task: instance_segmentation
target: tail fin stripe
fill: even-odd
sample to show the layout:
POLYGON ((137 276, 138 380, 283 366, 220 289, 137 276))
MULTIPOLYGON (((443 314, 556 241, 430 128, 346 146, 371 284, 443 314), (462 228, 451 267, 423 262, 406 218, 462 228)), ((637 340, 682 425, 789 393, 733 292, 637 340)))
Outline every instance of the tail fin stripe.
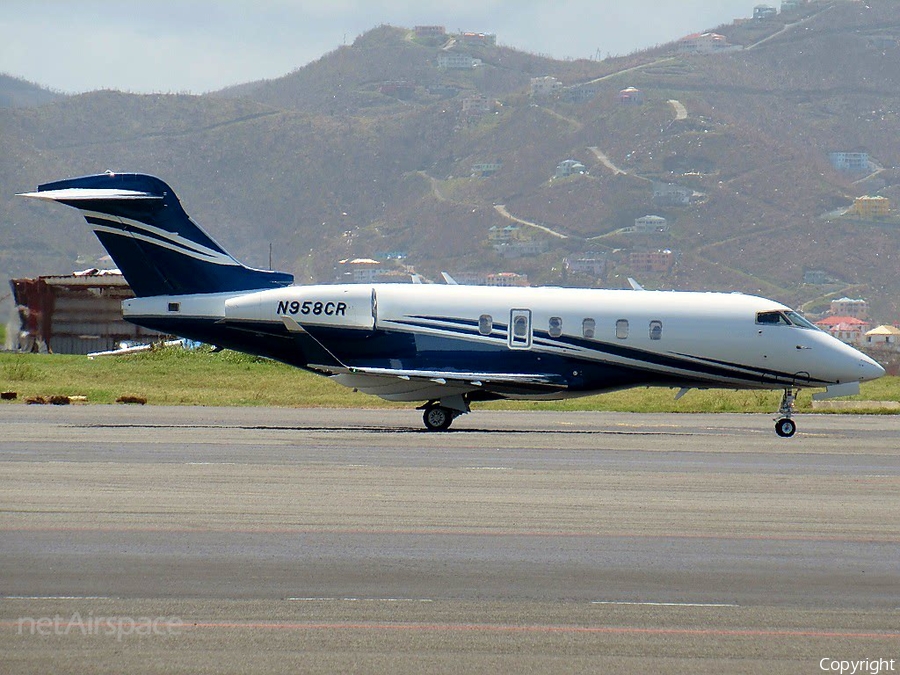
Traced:
POLYGON ((221 264, 238 264, 234 258, 227 254, 199 244, 176 233, 172 233, 136 220, 90 211, 82 211, 83 216, 89 223, 112 233, 121 233, 138 237, 145 241, 157 244, 186 255, 199 254, 205 261, 221 264))
POLYGON ((169 244, 159 239, 136 232, 132 232, 126 231, 120 228, 104 226, 96 223, 91 223, 95 225, 94 232, 103 232, 119 236, 128 239, 134 239, 160 247, 203 262, 219 265, 240 267, 240 263, 226 255, 215 253, 206 253, 193 251, 180 246, 169 244))

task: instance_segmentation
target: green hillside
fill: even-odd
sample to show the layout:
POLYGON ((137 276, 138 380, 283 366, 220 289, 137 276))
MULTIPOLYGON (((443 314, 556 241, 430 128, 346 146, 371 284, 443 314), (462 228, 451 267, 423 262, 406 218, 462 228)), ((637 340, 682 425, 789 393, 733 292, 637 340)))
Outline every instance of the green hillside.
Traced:
POLYGON ((420 274, 437 279, 442 269, 461 276, 504 270, 527 273, 532 283, 592 283, 621 288, 627 276, 638 276, 647 287, 757 291, 797 306, 845 293, 868 298, 879 321, 900 321, 900 220, 868 222, 837 215, 861 195, 884 195, 900 208, 900 5, 890 0, 865 2, 812 2, 800 12, 764 22, 740 22, 715 29, 742 50, 710 55, 684 53, 674 44, 608 61, 556 61, 494 45, 417 38, 411 29, 383 26, 281 78, 242 85, 204 96, 151 95, 97 92, 24 107, 0 109, 0 276, 65 272, 97 263, 103 252, 76 213, 11 197, 44 181, 109 169, 155 173, 174 186, 188 211, 226 247, 251 265, 266 266, 271 242, 274 266, 296 273, 299 281, 331 281, 338 259, 401 250, 420 274), (518 218, 545 226, 561 236, 532 231, 546 242, 543 252, 505 260, 488 245, 488 229, 510 225, 495 205, 518 218), (588 83, 597 93, 577 104, 562 97, 531 98, 531 77, 555 76, 564 87, 588 83), (608 255, 607 273, 603 279, 567 277, 562 258, 589 250, 608 255), (827 158, 831 151, 866 152, 877 166, 870 176, 837 172, 827 158), (633 269, 629 252, 673 249, 676 265, 662 274, 633 269), (616 232, 648 213, 667 218, 669 232, 626 236, 616 232), (676 205, 654 201, 654 183, 673 183, 695 194, 690 204, 676 205), (440 56, 463 53, 481 64, 463 71, 438 67, 440 56), (586 165, 587 174, 554 179, 557 163, 572 158, 586 165), (641 89, 644 105, 623 105, 617 94, 628 85, 641 89), (503 167, 493 176, 472 178, 472 165, 499 161, 503 167), (462 114, 474 95, 484 95, 489 111, 476 115, 462 114), (808 270, 824 270, 829 282, 818 286, 802 283, 808 270))

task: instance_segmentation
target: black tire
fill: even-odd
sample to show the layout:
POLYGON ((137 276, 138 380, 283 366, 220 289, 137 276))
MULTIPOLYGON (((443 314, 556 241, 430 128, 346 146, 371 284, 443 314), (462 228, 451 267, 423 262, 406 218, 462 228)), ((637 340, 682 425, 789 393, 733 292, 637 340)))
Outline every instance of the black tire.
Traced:
POLYGON ((436 405, 427 407, 424 413, 423 418, 425 426, 429 431, 445 431, 449 429, 455 416, 453 410, 445 407, 436 405))
POLYGON ((790 438, 796 433, 796 425, 790 418, 782 418, 776 422, 775 429, 777 436, 784 438, 790 438))

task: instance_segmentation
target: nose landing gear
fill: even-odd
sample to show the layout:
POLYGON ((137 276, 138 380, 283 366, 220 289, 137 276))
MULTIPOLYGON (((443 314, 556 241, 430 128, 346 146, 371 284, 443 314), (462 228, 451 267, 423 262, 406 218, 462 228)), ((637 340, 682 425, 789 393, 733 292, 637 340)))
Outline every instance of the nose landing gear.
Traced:
POLYGON ((796 433, 796 425, 792 418, 794 403, 799 392, 799 389, 789 388, 785 388, 775 425, 776 434, 780 437, 785 438, 790 438, 796 433))

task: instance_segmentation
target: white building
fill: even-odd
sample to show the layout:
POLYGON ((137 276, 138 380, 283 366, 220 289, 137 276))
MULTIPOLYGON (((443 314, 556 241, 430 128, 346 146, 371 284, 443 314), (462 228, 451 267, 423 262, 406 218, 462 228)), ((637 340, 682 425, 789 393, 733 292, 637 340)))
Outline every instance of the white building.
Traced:
POLYGON ((860 298, 855 298, 843 297, 830 302, 830 313, 835 316, 846 316, 864 320, 869 318, 869 306, 867 300, 860 298))
POLYGON ((461 102, 461 112, 467 116, 474 116, 486 114, 490 112, 492 108, 492 103, 486 96, 478 94, 473 94, 463 98, 461 102))
POLYGON ((528 286, 527 275, 510 272, 500 272, 486 275, 485 281, 487 286, 500 286, 504 287, 519 286, 528 286))
POLYGON ((345 259, 339 261, 336 269, 336 281, 344 283, 375 283, 382 273, 382 263, 376 260, 368 258, 355 258, 353 259, 345 259))
POLYGON ((574 175, 584 175, 587 171, 585 165, 577 160, 571 159, 567 159, 559 163, 556 168, 555 177, 558 178, 563 178, 574 175))
POLYGON ((565 258, 563 262, 566 271, 573 274, 583 274, 598 277, 604 276, 607 262, 607 258, 606 253, 588 252, 578 256, 570 256, 565 258))
POLYGON ((871 330, 866 332, 864 336, 864 345, 885 348, 895 351, 900 351, 900 328, 892 325, 881 325, 871 330))
POLYGON ((837 151, 829 153, 829 159, 835 169, 841 171, 853 173, 858 172, 869 172, 873 167, 867 152, 855 152, 837 151))
POLYGON ((443 52, 437 56, 437 64, 439 68, 451 70, 470 70, 482 64, 481 59, 477 59, 467 54, 452 52, 443 52))
POLYGON ((562 88, 562 82, 552 76, 531 78, 530 89, 531 98, 550 98, 556 96, 562 88))
POLYGON ((728 43, 726 37, 716 33, 709 32, 693 34, 685 37, 678 41, 677 46, 678 51, 684 53, 709 54, 723 53, 742 49, 741 45, 732 45, 728 43))
POLYGON ((634 227, 624 228, 623 232, 629 234, 642 234, 663 233, 668 231, 669 227, 666 219, 662 217, 653 215, 647 215, 635 220, 634 227))
POLYGON ((690 204, 694 191, 689 188, 679 186, 674 184, 660 183, 654 183, 653 200, 660 204, 679 205, 686 205, 690 204))

